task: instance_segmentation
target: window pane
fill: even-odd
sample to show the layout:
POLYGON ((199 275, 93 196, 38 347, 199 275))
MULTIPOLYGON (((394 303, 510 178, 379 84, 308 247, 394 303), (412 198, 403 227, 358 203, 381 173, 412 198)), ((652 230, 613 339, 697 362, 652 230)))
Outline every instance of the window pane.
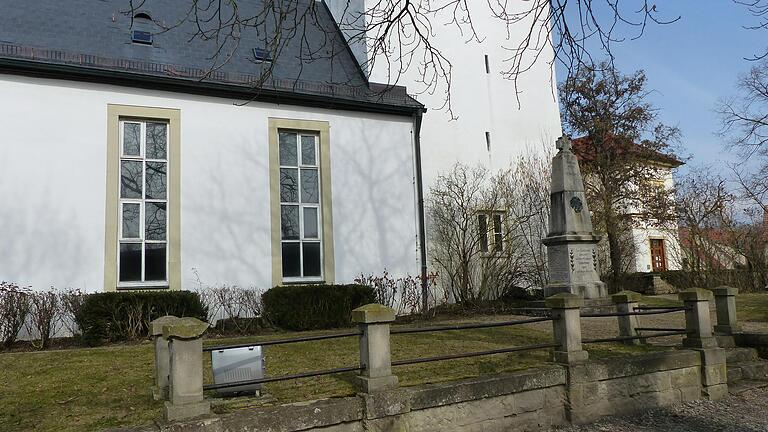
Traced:
POLYGON ((167 175, 166 170, 167 164, 163 162, 146 162, 146 199, 166 199, 167 193, 167 175))
POLYGON ((487 219, 485 215, 478 215, 478 226, 479 236, 480 248, 482 252, 488 252, 489 247, 488 246, 488 234, 487 219))
POLYGON ((297 277, 301 276, 300 269, 300 244, 297 242, 293 243, 282 243, 282 257, 283 277, 297 277))
POLYGON ((304 276, 309 277, 313 276, 317 277, 321 276, 320 255, 320 243, 303 243, 303 260, 304 276))
POLYGON ((304 238, 318 238, 318 208, 303 208, 304 224, 304 238))
POLYGON ((318 180, 318 173, 317 169, 301 169, 301 176, 302 185, 301 194, 301 201, 304 203, 319 203, 318 180))
POLYGON ((167 151, 167 125, 164 123, 146 123, 146 158, 151 159, 166 159, 167 151))
POLYGON ((141 281, 141 259, 142 244, 120 244, 120 270, 119 279, 121 282, 136 281, 141 281))
POLYGON ((501 215, 496 214, 493 218, 494 230, 494 251, 498 252, 502 251, 503 247, 503 237, 502 230, 501 215))
POLYGON ((297 151, 297 134, 289 132, 279 132, 279 153, 280 165, 289 166, 298 166, 297 151))
POLYGON ((145 281, 166 281, 166 244, 162 243, 163 244, 146 244, 145 257, 145 281))
POLYGON ((282 239, 289 240, 295 240, 299 239, 300 232, 299 229, 299 206, 287 206, 283 205, 281 208, 281 225, 282 239))
POLYGON ((127 122, 123 124, 123 154, 127 156, 140 156, 140 130, 141 128, 139 123, 129 123, 127 122))
POLYGON ((139 238, 140 230, 140 204, 136 203, 124 203, 122 209, 122 238, 139 238))
POLYGON ((315 140, 315 136, 301 136, 301 144, 302 164, 307 165, 316 165, 315 140))
POLYGON ((145 224, 146 240, 166 240, 166 203, 147 202, 145 205, 145 224))
POLYGON ((125 161, 121 161, 121 198, 142 198, 142 162, 138 161, 125 161))
POLYGON ((282 168, 280 171, 280 196, 281 202, 298 202, 298 169, 282 168))

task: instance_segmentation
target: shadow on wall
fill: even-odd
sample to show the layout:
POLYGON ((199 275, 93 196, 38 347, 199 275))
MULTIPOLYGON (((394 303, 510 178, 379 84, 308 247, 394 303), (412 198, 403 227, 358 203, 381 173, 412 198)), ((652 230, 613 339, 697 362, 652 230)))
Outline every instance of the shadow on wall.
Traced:
MULTIPOLYGON (((87 286, 87 280, 96 281, 94 272, 101 274, 102 264, 94 261, 94 256, 103 255, 103 242, 95 241, 104 230, 103 224, 95 227, 87 225, 77 214, 77 204, 70 202, 70 207, 62 206, 57 208, 53 205, 59 200, 53 189, 58 179, 44 176, 50 171, 41 171, 32 181, 45 185, 33 194, 24 185, 29 179, 1 179, 0 184, 0 224, 0 279, 38 290, 46 290, 53 286, 60 289, 71 287, 86 290, 100 290, 101 286, 87 286), (86 246, 98 243, 98 251, 87 251, 86 246)), ((103 209, 99 214, 103 218, 103 209)))
POLYGON ((399 137, 393 135, 388 123, 377 123, 370 120, 382 120, 381 117, 360 115, 354 122, 355 130, 345 131, 334 129, 330 132, 332 141, 353 142, 360 136, 364 140, 353 147, 332 145, 334 212, 334 227, 337 273, 341 277, 355 277, 361 272, 379 273, 386 268, 394 272, 418 274, 415 207, 414 162, 410 133, 403 133, 406 144, 396 141, 399 137))
POLYGON ((188 171, 183 172, 182 227, 182 272, 184 289, 194 289, 199 277, 192 269, 197 269, 200 279, 209 284, 223 283, 235 285, 269 287, 271 283, 271 244, 268 151, 265 136, 263 140, 250 137, 234 136, 221 129, 213 154, 185 154, 184 161, 197 159, 196 167, 204 160, 204 170, 188 171))

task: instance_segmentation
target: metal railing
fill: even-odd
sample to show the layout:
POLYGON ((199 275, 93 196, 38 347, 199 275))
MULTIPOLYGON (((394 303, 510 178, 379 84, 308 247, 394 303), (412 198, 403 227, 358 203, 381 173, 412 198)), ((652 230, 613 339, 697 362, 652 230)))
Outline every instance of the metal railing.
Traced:
MULTIPOLYGON (((268 377, 217 384, 205 384, 202 390, 215 390, 273 382, 351 372, 359 372, 366 369, 366 365, 362 364, 358 366, 349 366, 268 377)), ((542 322, 552 321, 552 317, 539 317, 512 321, 484 323, 478 323, 394 329, 390 331, 390 335, 425 333, 432 332, 491 328, 511 326, 542 322)), ((559 344, 554 343, 537 344, 480 351, 392 361, 391 366, 397 366, 456 359, 507 353, 547 349, 559 346, 559 344)), ((207 352, 255 346, 271 346, 351 337, 364 335, 361 330, 324 335, 318 335, 266 341, 204 347, 202 351, 207 352)))
MULTIPOLYGON (((342 373, 354 371, 360 371, 364 369, 362 366, 346 366, 330 369, 320 370, 260 378, 251 380, 245 380, 233 382, 214 384, 205 384, 202 390, 213 390, 230 388, 249 385, 253 385, 280 381, 342 373)), ((336 339, 358 336, 362 335, 361 330, 347 332, 323 335, 306 336, 286 339, 269 340, 258 342, 244 343, 225 345, 219 345, 202 348, 204 352, 210 352, 223 350, 256 346, 271 346, 323 340, 336 339)))
MULTIPOLYGON (((686 335, 690 332, 684 328, 640 327, 633 324, 631 332, 637 333, 628 335, 626 334, 614 337, 602 338, 583 339, 582 343, 587 344, 591 344, 617 342, 624 342, 638 340, 644 341, 648 339, 665 337, 686 335), (650 334, 638 334, 641 332, 654 332, 650 334)), ((692 308, 683 306, 652 306, 640 305, 632 308, 632 311, 626 312, 590 313, 580 314, 581 318, 624 317, 632 317, 658 315, 688 311, 692 308)))

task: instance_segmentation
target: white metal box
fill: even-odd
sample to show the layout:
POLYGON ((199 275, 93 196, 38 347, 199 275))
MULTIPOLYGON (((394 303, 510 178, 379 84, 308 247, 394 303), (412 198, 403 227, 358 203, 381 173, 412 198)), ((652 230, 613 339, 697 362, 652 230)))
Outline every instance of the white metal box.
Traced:
MULTIPOLYGON (((264 358, 262 354, 262 347, 258 345, 252 346, 211 351, 212 366, 214 383, 218 384, 252 380, 265 377, 265 367, 264 358)), ((261 384, 252 384, 220 389, 216 391, 221 394, 228 394, 246 392, 250 392, 259 394, 261 388, 261 384)))

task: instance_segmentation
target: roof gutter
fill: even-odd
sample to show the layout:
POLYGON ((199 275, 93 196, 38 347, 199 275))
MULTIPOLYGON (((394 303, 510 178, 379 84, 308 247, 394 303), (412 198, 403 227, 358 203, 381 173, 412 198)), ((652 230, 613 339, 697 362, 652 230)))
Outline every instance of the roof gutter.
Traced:
POLYGON ((0 58, 0 73, 5 73, 25 76, 94 83, 98 83, 166 91, 271 103, 321 108, 406 116, 412 116, 424 109, 422 105, 393 105, 382 103, 354 100, 325 95, 301 93, 267 89, 255 89, 250 87, 170 77, 60 64, 37 62, 5 58, 0 58))

